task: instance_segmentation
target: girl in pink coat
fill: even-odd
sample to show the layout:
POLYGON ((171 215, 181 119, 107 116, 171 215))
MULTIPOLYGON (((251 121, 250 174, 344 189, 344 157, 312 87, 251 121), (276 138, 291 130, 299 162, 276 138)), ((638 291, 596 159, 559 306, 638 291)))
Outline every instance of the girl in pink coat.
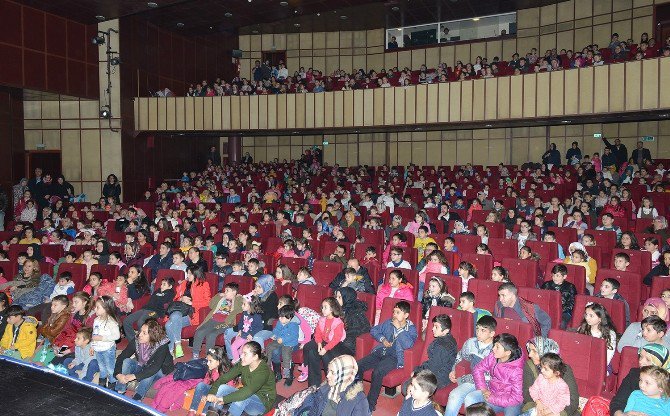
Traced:
POLYGON ((385 298, 392 298, 402 300, 413 301, 414 300, 413 286, 407 282, 406 278, 401 270, 397 269, 389 273, 388 281, 383 283, 378 289, 376 297, 376 309, 377 311, 375 319, 375 325, 378 323, 381 312, 383 302, 385 298))
POLYGON ((494 338, 492 352, 472 369, 476 390, 465 397, 464 403, 465 407, 478 402, 485 402, 497 413, 503 413, 507 416, 516 416, 520 414, 523 401, 522 387, 523 383, 523 368, 524 362, 523 353, 515 336, 507 333, 502 333, 494 338), (491 378, 487 381, 485 374, 489 374, 491 378))

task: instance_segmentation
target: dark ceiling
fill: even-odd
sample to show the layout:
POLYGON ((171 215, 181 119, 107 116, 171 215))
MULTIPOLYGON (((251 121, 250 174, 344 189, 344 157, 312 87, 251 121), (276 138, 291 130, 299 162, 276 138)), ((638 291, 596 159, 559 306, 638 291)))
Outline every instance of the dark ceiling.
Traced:
POLYGON ((140 15, 156 25, 182 32, 187 35, 199 35, 215 32, 224 32, 232 34, 256 31, 264 33, 308 31, 354 30, 411 25, 509 12, 520 9, 558 3, 566 0, 389 0, 385 2, 377 0, 162 0, 154 0, 156 7, 150 7, 148 1, 134 0, 16 0, 21 3, 84 23, 91 24, 97 22, 96 16, 112 19, 133 15, 140 15), (178 23, 182 23, 184 27, 178 27, 178 23))

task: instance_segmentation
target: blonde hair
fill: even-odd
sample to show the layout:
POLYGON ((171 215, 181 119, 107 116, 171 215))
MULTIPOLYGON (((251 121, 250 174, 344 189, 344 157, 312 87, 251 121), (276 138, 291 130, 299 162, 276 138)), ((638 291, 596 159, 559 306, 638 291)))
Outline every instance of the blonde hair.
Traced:
POLYGON ((661 390, 661 394, 662 398, 667 399, 670 397, 670 373, 666 370, 660 367, 654 366, 646 366, 641 368, 640 374, 645 374, 649 376, 655 380, 661 390))

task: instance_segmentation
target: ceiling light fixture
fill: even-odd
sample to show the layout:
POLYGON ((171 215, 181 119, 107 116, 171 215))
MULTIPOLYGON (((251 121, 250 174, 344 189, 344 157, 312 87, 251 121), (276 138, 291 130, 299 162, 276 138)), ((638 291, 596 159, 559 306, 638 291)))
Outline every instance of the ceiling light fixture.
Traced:
POLYGON ((301 26, 300 23, 295 23, 294 26, 298 28, 301 26))
POLYGON ((341 15, 340 18, 342 20, 346 20, 348 17, 345 15, 341 15))
POLYGON ((93 37, 92 39, 92 43, 95 45, 104 45, 106 41, 105 36, 99 34, 99 35, 93 37))
POLYGON ((180 22, 179 21, 176 25, 177 28, 182 28, 186 25, 184 23, 180 22))
POLYGON ((254 34, 258 34, 260 32, 257 30, 252 30, 253 35, 254 34))
POLYGON ((96 20, 101 21, 107 20, 106 19, 106 17, 102 15, 99 15, 95 16, 96 20))
POLYGON ((108 105, 103 105, 100 110, 99 114, 100 118, 107 119, 111 119, 112 116, 110 106, 108 105))
POLYGON ((117 66, 121 64, 121 60, 120 57, 114 57, 110 59, 110 65, 115 66, 117 66))
POLYGON ((316 13, 316 16, 320 16, 320 13, 316 13))
POLYGON ((400 10, 401 9, 397 6, 393 6, 392 8, 393 9, 391 10, 396 12, 400 10))
POLYGON ((281 1, 279 4, 284 7, 288 6, 290 4, 286 1, 281 1))
POLYGON ((476 21, 475 22, 480 20, 480 18, 472 18, 472 21, 476 21))
POLYGON ((158 4, 155 2, 148 2, 147 5, 149 8, 154 8, 158 7, 158 4))
POLYGON ((223 15, 227 18, 231 18, 233 15, 232 13, 228 12, 227 12, 223 15))

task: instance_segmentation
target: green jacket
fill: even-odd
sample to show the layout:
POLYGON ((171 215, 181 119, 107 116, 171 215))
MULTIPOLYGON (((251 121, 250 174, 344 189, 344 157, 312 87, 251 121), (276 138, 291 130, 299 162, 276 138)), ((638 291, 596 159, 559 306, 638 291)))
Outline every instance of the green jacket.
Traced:
MULTIPOLYGON (((222 327, 233 327, 237 322, 237 315, 242 313, 242 307, 243 297, 238 294, 233 301, 233 304, 229 311, 228 315, 224 322, 222 323, 222 327)), ((221 293, 214 296, 210 301, 209 305, 210 311, 202 323, 209 321, 213 316, 216 311, 220 308, 221 304, 225 301, 223 295, 221 293)))
POLYGON ((230 371, 219 376, 217 380, 212 383, 209 394, 216 394, 218 389, 221 385, 229 382, 239 376, 241 376, 241 383, 244 385, 236 391, 222 398, 224 404, 232 403, 244 400, 255 394, 260 399, 264 406, 267 412, 274 406, 276 398, 276 383, 274 375, 265 361, 262 361, 259 365, 253 372, 249 370, 249 366, 242 366, 240 362, 233 366, 230 371))

